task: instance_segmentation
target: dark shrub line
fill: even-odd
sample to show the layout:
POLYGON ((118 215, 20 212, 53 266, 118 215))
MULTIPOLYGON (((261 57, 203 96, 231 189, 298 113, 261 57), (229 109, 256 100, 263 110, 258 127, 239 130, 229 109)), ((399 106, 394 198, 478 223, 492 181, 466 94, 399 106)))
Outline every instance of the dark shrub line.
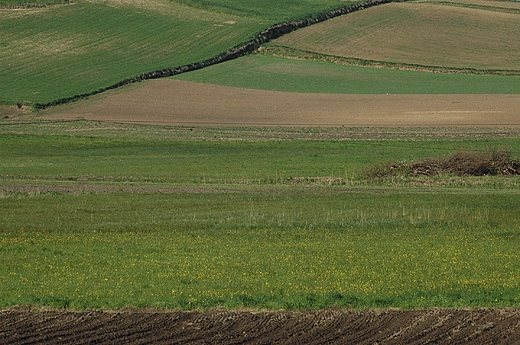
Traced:
POLYGON ((168 77, 196 70, 242 57, 258 49, 261 45, 298 29, 322 22, 329 19, 368 8, 388 3, 394 2, 397 0, 371 0, 364 3, 355 4, 338 9, 310 18, 274 25, 259 33, 254 39, 237 46, 212 58, 203 61, 185 65, 174 68, 169 68, 141 74, 131 78, 127 78, 112 85, 97 90, 68 97, 57 99, 47 103, 35 103, 35 109, 44 109, 49 107, 77 101, 106 91, 116 89, 131 84, 146 80, 168 77))

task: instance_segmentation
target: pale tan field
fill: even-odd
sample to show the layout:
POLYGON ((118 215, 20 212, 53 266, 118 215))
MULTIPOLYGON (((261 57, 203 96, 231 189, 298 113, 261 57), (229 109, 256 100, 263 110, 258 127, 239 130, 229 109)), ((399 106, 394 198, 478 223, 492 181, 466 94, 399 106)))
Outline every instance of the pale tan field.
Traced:
POLYGON ((126 123, 159 124, 164 125, 257 126, 520 126, 520 95, 355 95, 311 94, 265 91, 220 86, 167 79, 160 79, 143 83, 95 97, 78 103, 49 109, 41 113, 42 117, 49 119, 74 119, 79 117, 92 120, 126 123))
POLYGON ((276 40, 275 44, 301 50, 336 56, 388 62, 442 67, 502 70, 520 70, 520 2, 507 2, 505 7, 498 7, 502 3, 489 1, 473 2, 461 6, 477 6, 474 8, 457 6, 452 3, 447 4, 431 3, 393 3, 375 7, 343 16, 293 32, 276 40))

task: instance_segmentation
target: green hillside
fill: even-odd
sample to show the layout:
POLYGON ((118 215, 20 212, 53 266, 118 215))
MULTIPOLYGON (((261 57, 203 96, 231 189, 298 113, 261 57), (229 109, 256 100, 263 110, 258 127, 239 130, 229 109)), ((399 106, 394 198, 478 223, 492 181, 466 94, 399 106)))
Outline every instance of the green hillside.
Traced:
POLYGON ((261 54, 176 77, 177 79, 247 88, 282 91, 322 93, 379 94, 389 93, 400 94, 516 94, 520 92, 520 36, 516 34, 520 29, 520 3, 501 1, 459 1, 450 3, 438 2, 409 2, 388 4, 360 11, 295 31, 264 45, 261 54))
MULTIPOLYGON (((252 38, 262 30, 291 16, 306 17, 313 13, 326 11, 332 7, 341 7, 349 4, 338 0, 318 0, 302 2, 282 2, 273 8, 270 1, 250 2, 241 2, 240 6, 230 7, 227 1, 218 2, 214 1, 203 6, 193 1, 189 2, 189 6, 172 1, 166 2, 158 0, 142 1, 79 1, 61 6, 55 6, 18 9, 0 8, 0 81, 0 104, 28 104, 49 102, 56 99, 89 92, 112 85, 124 79, 148 72, 206 60, 252 38), (252 13, 253 6, 258 9, 252 13)), ((27 5, 27 1, 3 1, 0 5, 27 5)))
MULTIPOLYGON (((291 19, 308 17, 350 4, 341 0, 272 1, 188 0, 171 1, 83 0, 69 3, 65 1, 45 1, 54 4, 62 2, 64 6, 30 7, 14 10, 4 6, 29 4, 26 0, 2 0, 0 7, 0 58, 0 105, 45 103, 102 89, 141 74, 207 60, 249 40, 271 25, 291 19)), ((396 3, 374 7, 303 29, 284 36, 266 46, 265 52, 294 59, 320 60, 345 64, 411 69, 429 72, 431 67, 469 74, 519 74, 520 42, 517 34, 520 6, 513 2, 462 1, 455 3, 396 3)), ((335 64, 311 63, 300 65, 293 61, 267 60, 264 56, 240 60, 214 70, 181 77, 193 80, 245 87, 306 92, 371 93, 518 93, 517 77, 436 76, 430 73, 414 74, 409 72, 366 69, 339 69, 335 64)), ((44 1, 32 1, 40 6, 44 1)))
POLYGON ((176 0, 177 2, 199 8, 210 10, 217 12, 226 13, 249 17, 256 17, 278 22, 283 21, 298 19, 325 12, 329 10, 348 5, 349 2, 354 3, 359 1, 325 0, 280 0, 276 1, 256 0, 242 0, 238 1, 234 0, 176 0))
POLYGON ((189 63, 209 58, 251 37, 266 25, 255 20, 207 12, 174 3, 170 4, 153 1, 157 6, 143 7, 86 2, 82 1, 71 5, 55 7, 20 10, 0 10, 0 81, 0 102, 8 104, 42 102, 48 102, 54 99, 92 91, 142 73, 189 63))

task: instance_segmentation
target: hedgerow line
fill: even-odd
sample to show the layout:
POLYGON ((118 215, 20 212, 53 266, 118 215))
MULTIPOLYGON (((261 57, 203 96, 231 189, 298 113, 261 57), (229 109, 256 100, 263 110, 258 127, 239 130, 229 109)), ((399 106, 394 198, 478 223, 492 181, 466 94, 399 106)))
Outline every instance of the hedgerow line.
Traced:
POLYGON ((299 20, 274 25, 262 31, 253 39, 242 44, 236 46, 225 52, 203 61, 184 65, 173 68, 168 68, 140 74, 134 77, 124 79, 114 84, 90 92, 79 94, 73 96, 61 98, 45 103, 37 103, 34 105, 35 109, 42 110, 50 107, 74 102, 111 90, 142 81, 169 77, 180 74, 201 69, 210 66, 233 60, 251 53, 258 49, 261 45, 298 29, 310 26, 340 16, 376 6, 394 2, 400 2, 403 0, 370 0, 366 2, 347 6, 337 9, 312 17, 299 20))

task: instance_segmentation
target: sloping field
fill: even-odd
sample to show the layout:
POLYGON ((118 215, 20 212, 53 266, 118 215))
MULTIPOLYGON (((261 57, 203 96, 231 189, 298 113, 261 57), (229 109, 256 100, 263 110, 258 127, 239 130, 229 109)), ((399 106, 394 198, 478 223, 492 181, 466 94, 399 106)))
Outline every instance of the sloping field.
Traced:
POLYGON ((157 0, 144 1, 114 0, 82 0, 57 6, 43 6, 39 1, 36 8, 25 1, 3 0, 0 6, 0 47, 0 77, 3 82, 0 91, 0 104, 44 104, 60 99, 92 93, 142 75, 207 61, 253 39, 263 30, 290 17, 308 17, 334 9, 347 7, 351 3, 338 0, 310 0, 296 2, 280 2, 274 9, 270 1, 242 2, 238 4, 223 0, 202 4, 189 1, 184 5, 177 1, 157 0))
MULTIPOLYGON (((516 33, 520 32, 520 3, 506 3, 505 9, 500 2, 485 2, 487 7, 460 7, 453 3, 446 4, 430 3, 395 3, 379 6, 338 18, 307 28, 295 32, 278 39, 275 44, 302 50, 331 55, 361 59, 431 66, 500 70, 520 70, 520 36, 516 33)), ((463 6, 470 6, 468 2, 463 6)))
MULTIPOLYGON (((386 126, 467 125, 517 125, 519 121, 515 105, 518 101, 520 76, 435 73, 349 66, 320 62, 278 58, 258 54, 177 76, 179 80, 225 85, 249 89, 283 91, 279 94, 266 92, 188 84, 176 84, 170 81, 146 83, 108 95, 78 107, 59 109, 45 113, 45 117, 83 118, 121 122, 203 125, 291 125, 360 126, 369 125, 386 126), (403 94, 400 96, 362 96, 358 94, 403 94), (317 95, 322 93, 352 95, 348 96, 317 95), (477 97, 469 94, 487 95, 477 97)), ((457 3, 395 3, 378 6, 293 32, 277 40, 274 44, 325 54, 414 65, 418 69, 423 69, 424 65, 452 68, 477 69, 489 74, 515 72, 520 64, 520 42, 517 33, 520 5, 503 2, 466 2, 457 3)))
POLYGON ((518 113, 519 95, 364 95, 310 94, 255 90, 164 79, 144 83, 123 92, 117 91, 91 101, 83 101, 76 104, 48 110, 42 116, 49 119, 74 119, 80 117, 91 120, 130 123, 175 125, 238 125, 261 126, 444 126, 454 125, 483 126, 520 126, 520 117, 518 113))
POLYGON ((33 343, 44 344, 78 344, 95 343, 140 344, 243 344, 391 344, 514 344, 518 344, 519 336, 520 311, 516 309, 502 310, 483 309, 473 310, 459 310, 399 311, 395 310, 343 311, 333 309, 315 312, 242 312, 214 311, 209 313, 191 312, 158 313, 146 312, 68 312, 60 311, 26 312, 18 310, 0 311, 0 344, 12 345, 33 343))
POLYGON ((332 9, 347 5, 350 2, 356 2, 347 0, 302 0, 294 1, 282 0, 276 1, 242 0, 238 1, 234 0, 207 0, 203 1, 195 0, 176 0, 177 2, 203 9, 249 17, 258 17, 273 20, 278 22, 299 19, 315 14, 325 12, 332 9))
POLYGON ((222 52, 248 39, 267 25, 258 20, 204 11, 176 3, 158 0, 144 1, 128 1, 109 0, 105 1, 80 1, 63 6, 42 8, 0 9, 0 104, 47 102, 60 98, 93 91, 143 73, 204 60, 222 52))

